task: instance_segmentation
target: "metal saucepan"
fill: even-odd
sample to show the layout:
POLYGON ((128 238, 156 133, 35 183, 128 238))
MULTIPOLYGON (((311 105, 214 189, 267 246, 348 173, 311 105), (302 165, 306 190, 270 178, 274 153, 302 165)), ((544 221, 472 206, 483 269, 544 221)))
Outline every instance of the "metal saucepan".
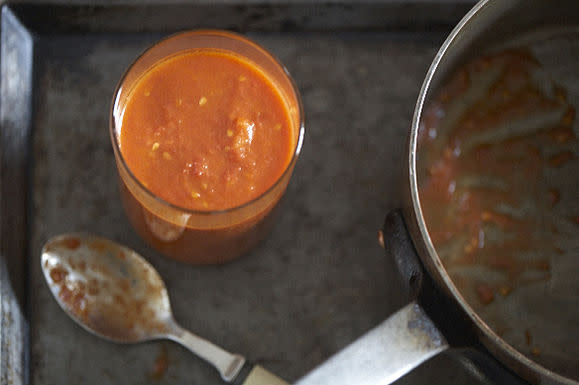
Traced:
POLYGON ((579 288, 578 225, 579 131, 574 109, 579 105, 579 2, 575 0, 482 0, 467 14, 446 40, 430 67, 418 98, 409 138, 406 189, 408 204, 403 210, 388 215, 383 232, 385 248, 393 257, 415 300, 296 383, 300 385, 327 384, 389 384, 429 358, 451 347, 473 346, 487 356, 486 367, 490 372, 498 367, 499 383, 579 384, 579 288))

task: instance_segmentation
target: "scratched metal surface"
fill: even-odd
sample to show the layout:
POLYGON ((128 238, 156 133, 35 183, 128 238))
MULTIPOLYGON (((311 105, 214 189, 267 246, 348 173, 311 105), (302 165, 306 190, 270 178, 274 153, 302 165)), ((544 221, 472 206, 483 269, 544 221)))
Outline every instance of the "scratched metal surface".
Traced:
MULTIPOLYGON (((436 32, 359 31, 351 33, 313 32, 249 32, 251 36, 271 50, 288 67, 302 92, 306 113, 306 135, 304 148, 282 206, 282 214, 271 236, 251 254, 226 266, 202 267, 186 266, 166 259, 149 249, 133 232, 120 206, 113 156, 108 136, 108 111, 113 89, 122 72, 141 50, 165 33, 114 33, 110 31, 61 30, 53 35, 49 27, 35 33, 31 164, 30 240, 26 281, 30 338, 28 374, 16 373, 12 383, 24 383, 29 375, 31 384, 138 384, 219 383, 217 372, 182 348, 169 342, 153 342, 132 346, 111 344, 86 333, 62 312, 44 284, 38 261, 41 245, 50 236, 69 231, 86 231, 111 238, 136 249, 154 265, 166 281, 177 320, 188 329, 234 352, 238 352, 292 382, 387 317, 404 303, 399 285, 375 238, 387 211, 401 205, 399 192, 405 139, 418 91, 428 65, 452 23, 436 32), (161 362, 167 362, 166 370, 158 370, 161 362)), ((483 383, 452 355, 440 355, 398 382, 404 384, 483 383)))
MULTIPOLYGON (((256 39, 272 50, 288 66, 303 94, 307 123, 305 145, 283 205, 282 215, 269 239, 258 249, 239 261, 220 267, 191 267, 167 260, 148 249, 133 232, 120 205, 113 155, 107 131, 109 102, 115 83, 128 63, 155 37, 60 37, 43 40, 46 55, 38 72, 38 105, 35 123, 34 217, 31 256, 37 255, 43 241, 55 234, 70 231, 86 231, 110 237, 137 249, 153 263, 167 282, 177 319, 186 327, 234 352, 241 352, 289 380, 293 380, 385 318, 392 308, 392 298, 396 290, 386 272, 375 234, 388 207, 396 206, 399 171, 394 165, 401 163, 405 136, 413 104, 423 74, 435 50, 436 42, 428 39, 398 39, 376 35, 369 39, 352 36, 337 37, 328 35, 288 36, 255 35, 256 39), (68 51, 72 45, 83 49, 68 51)), ((100 384, 102 380, 134 385, 148 380, 163 349, 167 351, 169 366, 160 383, 218 383, 216 372, 181 348, 170 343, 152 343, 135 346, 119 346, 98 340, 73 324, 60 310, 46 288, 37 263, 31 263, 33 383, 52 384, 68 379, 71 383, 100 384)))

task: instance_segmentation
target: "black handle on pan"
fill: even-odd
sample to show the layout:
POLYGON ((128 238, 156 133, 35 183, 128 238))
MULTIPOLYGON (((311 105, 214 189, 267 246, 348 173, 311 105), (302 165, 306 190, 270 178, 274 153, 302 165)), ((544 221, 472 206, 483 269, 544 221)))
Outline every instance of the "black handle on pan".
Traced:
POLYGON ((490 384, 504 384, 523 385, 528 384, 511 372, 494 358, 480 343, 476 337, 475 326, 461 309, 456 301, 443 293, 428 274, 422 264, 415 249, 402 214, 400 210, 393 210, 386 217, 383 228, 384 246, 387 256, 393 260, 409 299, 415 299, 431 318, 453 348, 453 352, 468 370, 490 384))

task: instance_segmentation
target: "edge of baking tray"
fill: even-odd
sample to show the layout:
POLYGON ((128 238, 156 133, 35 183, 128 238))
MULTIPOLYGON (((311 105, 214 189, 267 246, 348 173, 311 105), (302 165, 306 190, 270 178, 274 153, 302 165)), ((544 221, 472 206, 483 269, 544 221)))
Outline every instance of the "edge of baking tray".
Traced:
POLYGON ((28 382, 28 350, 29 340, 26 297, 27 257, 28 231, 27 220, 28 211, 30 134, 32 107, 33 39, 27 29, 7 7, 2 7, 1 13, 0 62, 0 384, 20 384, 28 382))
POLYGON ((415 31, 424 32, 447 31, 474 5, 475 0, 385 0, 354 4, 346 2, 321 3, 317 2, 251 3, 224 1, 214 4, 175 2, 169 4, 125 2, 112 5, 101 0, 92 5, 73 2, 34 3, 0 1, 0 199, 0 384, 26 384, 30 383, 29 364, 29 308, 27 302, 28 252, 29 230, 28 219, 31 214, 31 168, 34 65, 34 42, 38 36, 56 34, 87 33, 101 33, 165 32, 204 27, 228 29, 241 32, 256 31, 281 32, 322 32, 415 31))
POLYGON ((38 34, 102 32, 163 32, 205 27, 226 29, 243 32, 251 31, 286 32, 320 31, 325 32, 356 31, 423 31, 432 32, 438 30, 448 31, 448 26, 454 26, 474 4, 476 0, 368 0, 360 2, 337 1, 329 2, 298 0, 265 0, 260 2, 237 0, 222 0, 211 3, 200 0, 162 2, 124 0, 107 5, 107 0, 96 0, 90 5, 60 1, 49 3, 15 1, 7 4, 10 9, 27 28, 38 34))

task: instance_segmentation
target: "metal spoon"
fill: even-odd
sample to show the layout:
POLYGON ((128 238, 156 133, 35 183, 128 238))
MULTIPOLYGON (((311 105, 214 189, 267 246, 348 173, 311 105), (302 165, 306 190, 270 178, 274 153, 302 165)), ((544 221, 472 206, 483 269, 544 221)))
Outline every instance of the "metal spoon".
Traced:
POLYGON ((182 328, 174 320, 166 287, 158 272, 143 258, 132 250, 109 240, 84 234, 64 234, 51 239, 42 248, 41 265, 45 278, 52 293, 63 310, 80 325, 97 336, 119 343, 133 343, 158 339, 168 339, 179 343, 214 366, 219 372, 225 382, 237 385, 287 385, 287 383, 259 366, 248 363, 245 358, 237 354, 232 354, 182 328))

